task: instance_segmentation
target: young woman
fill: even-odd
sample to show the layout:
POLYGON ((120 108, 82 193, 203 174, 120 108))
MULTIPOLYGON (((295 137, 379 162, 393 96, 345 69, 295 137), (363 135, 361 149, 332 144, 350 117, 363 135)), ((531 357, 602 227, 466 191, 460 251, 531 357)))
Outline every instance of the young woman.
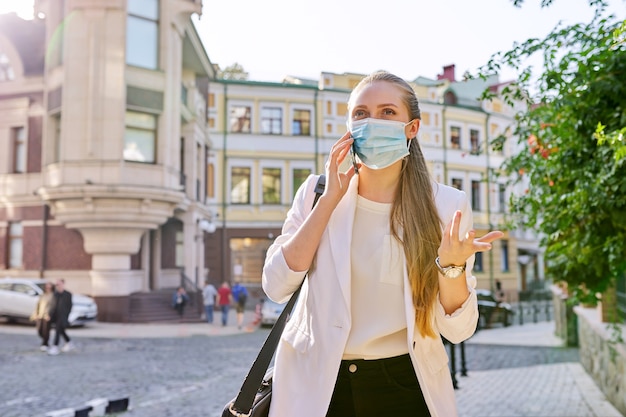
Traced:
POLYGON ((280 235, 268 251, 263 273, 263 287, 270 299, 284 303, 308 274, 298 301, 283 333, 276 355, 270 416, 331 417, 394 415, 452 417, 457 415, 454 393, 442 336, 456 344, 470 337, 475 331, 478 313, 472 270, 475 252, 490 250, 492 242, 502 236, 502 232, 492 232, 480 238, 474 238, 471 208, 464 192, 432 181, 416 137, 420 126, 420 111, 415 93, 403 79, 386 72, 376 72, 363 79, 354 89, 349 100, 348 132, 332 146, 326 168, 326 189, 312 211, 316 176, 310 176, 297 193, 280 235), (345 172, 339 166, 350 156, 353 144, 357 159, 345 172))

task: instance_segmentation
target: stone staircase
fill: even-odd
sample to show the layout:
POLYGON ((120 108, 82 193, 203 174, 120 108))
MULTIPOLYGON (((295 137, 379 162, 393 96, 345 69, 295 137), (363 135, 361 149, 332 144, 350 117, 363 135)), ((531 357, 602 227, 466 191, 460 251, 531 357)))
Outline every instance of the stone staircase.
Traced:
POLYGON ((186 306, 182 321, 177 312, 172 308, 171 301, 175 288, 168 288, 147 292, 132 293, 130 297, 130 307, 129 322, 134 323, 163 323, 169 322, 173 323, 184 322, 202 322, 203 307, 201 294, 197 293, 189 293, 190 301, 186 306))

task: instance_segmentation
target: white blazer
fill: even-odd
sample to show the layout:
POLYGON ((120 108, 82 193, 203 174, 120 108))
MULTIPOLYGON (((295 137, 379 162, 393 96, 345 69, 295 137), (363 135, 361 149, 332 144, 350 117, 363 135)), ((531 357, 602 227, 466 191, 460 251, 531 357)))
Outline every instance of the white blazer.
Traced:
MULTIPOLYGON (((314 265, 303 285, 298 301, 284 330, 276 353, 270 417, 325 417, 330 402, 340 364, 351 326, 350 297, 350 279, 351 275, 350 252, 353 222, 357 199, 358 176, 354 176, 347 192, 335 209, 322 236, 314 265)), ((407 341, 409 353, 427 405, 432 417, 453 417, 458 415, 446 351, 440 337, 422 337, 415 325, 415 315, 407 273, 405 267, 404 292, 406 320, 409 324, 407 341)), ((297 192, 282 229, 282 233, 268 250, 262 278, 263 288, 270 299, 284 303, 301 283, 307 271, 293 271, 287 265, 280 246, 293 235, 311 211, 317 176, 311 175, 297 192)), ((471 275, 474 259, 473 255, 468 261, 466 273, 470 295, 461 307, 451 315, 446 315, 439 302, 435 307, 433 328, 451 342, 458 343, 470 337, 475 331, 478 318, 477 298, 474 290, 475 278, 471 275)), ((461 237, 472 228, 472 213, 465 193, 449 186, 433 183, 436 203, 442 221, 447 224, 457 209, 462 211, 461 237)))

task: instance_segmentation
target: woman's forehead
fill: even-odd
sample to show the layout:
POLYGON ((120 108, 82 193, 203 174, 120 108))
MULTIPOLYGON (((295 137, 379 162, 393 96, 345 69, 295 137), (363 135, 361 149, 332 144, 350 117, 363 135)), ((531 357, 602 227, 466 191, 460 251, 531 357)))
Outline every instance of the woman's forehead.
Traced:
POLYGON ((403 106, 404 102, 403 99, 402 90, 397 86, 392 83, 385 81, 377 81, 366 85, 358 91, 356 93, 353 98, 351 107, 364 106, 376 106, 389 103, 398 106, 403 106))

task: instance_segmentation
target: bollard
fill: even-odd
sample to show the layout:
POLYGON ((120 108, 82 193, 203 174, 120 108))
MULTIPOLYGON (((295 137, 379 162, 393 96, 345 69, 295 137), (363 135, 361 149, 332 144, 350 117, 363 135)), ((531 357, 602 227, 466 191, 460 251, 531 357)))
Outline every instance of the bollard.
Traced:
POLYGON ((86 404, 92 408, 92 412, 89 415, 89 417, 97 417, 104 416, 106 411, 107 406, 109 401, 105 398, 98 398, 87 402, 86 404))
POLYGON ((460 343, 461 357, 461 376, 467 376, 466 360, 465 357, 464 341, 460 343))

